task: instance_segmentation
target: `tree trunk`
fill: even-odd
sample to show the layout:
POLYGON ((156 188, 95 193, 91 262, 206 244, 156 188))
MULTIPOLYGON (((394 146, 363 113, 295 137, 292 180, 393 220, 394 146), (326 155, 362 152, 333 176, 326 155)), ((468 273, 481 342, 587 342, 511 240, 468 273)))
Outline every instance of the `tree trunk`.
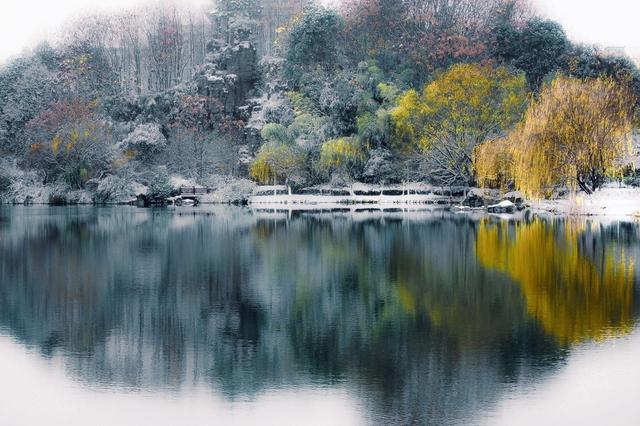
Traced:
POLYGON ((577 179, 578 185, 587 195, 592 195, 593 193, 593 192, 587 185, 587 184, 580 179, 577 179))

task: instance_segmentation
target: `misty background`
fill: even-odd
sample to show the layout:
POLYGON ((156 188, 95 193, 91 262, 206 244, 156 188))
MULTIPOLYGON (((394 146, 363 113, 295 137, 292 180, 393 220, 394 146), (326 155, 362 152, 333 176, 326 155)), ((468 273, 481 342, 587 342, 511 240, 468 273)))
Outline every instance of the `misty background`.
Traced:
MULTIPOLYGON (((56 37, 62 26, 76 17, 97 12, 110 12, 126 9, 131 9, 154 3, 170 3, 166 1, 132 0, 113 0, 106 2, 91 0, 61 0, 53 2, 48 0, 10 0, 3 4, 0 16, 0 62, 4 62, 9 58, 35 46, 39 41, 56 37)), ((563 25, 569 37, 573 41, 599 45, 604 48, 622 48, 636 63, 640 63, 640 40, 636 32, 637 18, 640 14, 640 3, 624 0, 612 0, 608 1, 596 0, 533 0, 532 3, 545 15, 563 25)), ((177 0, 172 3, 210 9, 211 4, 210 0, 177 0)), ((322 4, 329 5, 336 4, 340 0, 324 0, 322 4)))

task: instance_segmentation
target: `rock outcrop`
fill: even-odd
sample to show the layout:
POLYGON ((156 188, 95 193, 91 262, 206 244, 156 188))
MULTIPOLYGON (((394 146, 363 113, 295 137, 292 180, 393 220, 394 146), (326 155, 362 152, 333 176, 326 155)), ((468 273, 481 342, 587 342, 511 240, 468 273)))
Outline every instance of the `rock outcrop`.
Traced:
POLYGON ((258 56, 256 48, 248 32, 238 32, 239 38, 233 37, 231 42, 227 43, 219 39, 210 41, 207 46, 208 51, 207 62, 197 74, 194 79, 198 95, 208 98, 207 109, 212 116, 218 117, 220 122, 226 121, 234 127, 241 123, 243 128, 243 141, 238 144, 238 161, 235 168, 243 175, 248 174, 248 168, 253 159, 252 154, 260 144, 259 128, 255 129, 247 125, 255 111, 261 109, 256 88, 259 78, 258 56))
POLYGON ((501 198, 514 204, 519 211, 523 210, 527 207, 526 200, 524 196, 521 192, 515 191, 514 192, 510 192, 506 194, 501 198))
POLYGON ((501 201, 499 191, 495 190, 476 188, 472 188, 467 191, 466 196, 462 204, 465 206, 473 208, 480 208, 494 204, 495 204, 501 201))
POLYGON ((244 41, 231 45, 227 44, 215 39, 208 44, 207 62, 195 79, 199 96, 205 96, 211 100, 210 105, 213 114, 221 114, 245 119, 251 113, 247 111, 247 100, 254 90, 258 75, 257 64, 257 52, 255 46, 249 41, 244 41))

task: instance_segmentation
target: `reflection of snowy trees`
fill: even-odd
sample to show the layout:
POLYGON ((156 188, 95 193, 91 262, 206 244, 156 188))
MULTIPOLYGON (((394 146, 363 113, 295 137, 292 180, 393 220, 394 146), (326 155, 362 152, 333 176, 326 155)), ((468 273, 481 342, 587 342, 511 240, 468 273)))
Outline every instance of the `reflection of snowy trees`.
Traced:
MULTIPOLYGON (((436 422, 464 416, 499 396, 504 381, 531 379, 552 366, 563 352, 528 313, 519 288, 505 275, 485 269, 475 259, 475 244, 479 223, 463 219, 410 221, 390 218, 357 221, 347 218, 318 216, 269 219, 238 210, 220 209, 190 213, 119 209, 35 210, 0 210, 0 324, 26 344, 36 346, 45 356, 61 354, 73 375, 80 380, 129 387, 178 387, 187 383, 210 383, 231 398, 254 394, 275 387, 314 383, 330 384, 344 381, 355 388, 376 419, 391 423, 436 422)), ((592 235, 596 244, 619 244, 638 254, 637 228, 618 227, 615 233, 606 228, 592 235)))

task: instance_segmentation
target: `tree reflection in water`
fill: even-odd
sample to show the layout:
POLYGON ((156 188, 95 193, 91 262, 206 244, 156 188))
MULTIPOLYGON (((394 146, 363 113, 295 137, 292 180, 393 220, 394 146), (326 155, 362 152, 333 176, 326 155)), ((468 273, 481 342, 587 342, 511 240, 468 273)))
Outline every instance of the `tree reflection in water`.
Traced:
POLYGON ((546 332, 556 337, 561 344, 565 345, 591 339, 597 339, 629 332, 632 328, 634 262, 631 253, 625 251, 625 247, 618 244, 605 243, 599 236, 600 228, 595 224, 568 220, 548 221, 536 219, 531 222, 497 223, 493 225, 484 220, 480 225, 476 243, 477 258, 482 265, 505 273, 520 285, 530 315, 540 321, 546 332))
POLYGON ((368 215, 312 214, 270 215, 229 207, 188 210, 140 210, 124 208, 0 209, 0 324, 13 336, 47 356, 62 356, 70 375, 92 386, 179 390, 187 383, 207 383, 231 400, 255 396, 271 389, 338 385, 351 388, 375 423, 457 423, 500 398, 509 384, 523 385, 553 372, 575 342, 623 333, 633 326, 638 279, 633 267, 640 254, 637 225, 601 226, 556 221, 488 222, 436 213, 368 215))

